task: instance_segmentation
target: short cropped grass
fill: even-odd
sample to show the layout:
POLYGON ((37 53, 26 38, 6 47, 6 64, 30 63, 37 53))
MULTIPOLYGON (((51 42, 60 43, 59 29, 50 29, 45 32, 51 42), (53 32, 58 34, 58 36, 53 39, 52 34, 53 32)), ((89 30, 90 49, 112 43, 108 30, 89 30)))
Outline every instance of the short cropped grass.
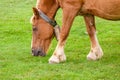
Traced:
MULTIPOLYGON (((48 64, 48 60, 52 54, 56 46, 57 42, 55 39, 53 40, 48 53, 46 57, 33 57, 31 54, 31 42, 32 30, 31 26, 29 22, 30 18, 32 15, 32 7, 36 5, 36 0, 0 0, 0 80, 120 80, 120 21, 115 22, 111 21, 104 20, 99 18, 96 18, 97 31, 98 31, 97 35, 104 53, 104 55, 102 59, 97 61, 90 61, 86 60, 86 56, 89 52, 90 48, 90 41, 88 35, 85 34, 86 31, 84 22, 82 17, 76 17, 76 18, 71 29, 71 31, 66 44, 65 48, 65 52, 67 57, 67 61, 65 63, 55 64, 48 64)), ((62 15, 62 10, 60 9, 57 14, 56 18, 57 22, 61 25, 62 15)))

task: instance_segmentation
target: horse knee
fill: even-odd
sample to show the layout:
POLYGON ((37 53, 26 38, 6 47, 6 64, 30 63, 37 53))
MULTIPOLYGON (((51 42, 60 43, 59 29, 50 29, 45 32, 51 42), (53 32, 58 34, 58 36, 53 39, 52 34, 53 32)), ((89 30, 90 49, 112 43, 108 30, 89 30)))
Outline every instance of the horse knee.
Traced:
POLYGON ((93 36, 96 32, 95 30, 87 30, 89 36, 93 36))
POLYGON ((64 41, 64 39, 65 41, 68 36, 68 32, 63 32, 65 33, 61 33, 60 36, 60 40, 64 41))

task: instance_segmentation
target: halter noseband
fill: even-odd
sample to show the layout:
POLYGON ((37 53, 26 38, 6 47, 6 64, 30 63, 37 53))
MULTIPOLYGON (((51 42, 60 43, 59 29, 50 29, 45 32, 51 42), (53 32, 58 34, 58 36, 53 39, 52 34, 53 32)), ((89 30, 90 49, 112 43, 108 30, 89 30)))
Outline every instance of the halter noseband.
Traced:
POLYGON ((56 21, 55 21, 51 19, 46 15, 39 9, 38 11, 41 18, 54 27, 57 25, 56 21))

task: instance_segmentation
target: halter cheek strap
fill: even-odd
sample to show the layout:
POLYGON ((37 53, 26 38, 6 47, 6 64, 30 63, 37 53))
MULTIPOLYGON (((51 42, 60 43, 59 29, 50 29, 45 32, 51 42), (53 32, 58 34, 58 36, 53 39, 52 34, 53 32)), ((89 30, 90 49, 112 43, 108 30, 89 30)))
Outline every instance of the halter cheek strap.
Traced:
POLYGON ((40 10, 38 10, 39 12, 40 17, 46 21, 47 22, 54 27, 57 25, 56 21, 52 20, 40 10))
POLYGON ((51 19, 40 10, 38 10, 39 12, 40 17, 48 23, 54 27, 55 36, 58 41, 60 38, 60 28, 58 24, 56 23, 57 22, 51 19))

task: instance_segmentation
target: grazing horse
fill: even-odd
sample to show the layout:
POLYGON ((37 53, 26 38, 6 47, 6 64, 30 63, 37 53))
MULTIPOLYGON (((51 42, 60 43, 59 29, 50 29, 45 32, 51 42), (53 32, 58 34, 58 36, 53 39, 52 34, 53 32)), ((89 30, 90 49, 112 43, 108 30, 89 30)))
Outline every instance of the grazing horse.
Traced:
POLYGON ((59 63, 65 61, 66 61, 66 57, 64 53, 64 48, 66 40, 68 36, 73 22, 75 17, 78 15, 80 15, 84 17, 84 21, 85 21, 88 34, 90 38, 91 44, 91 49, 87 57, 88 60, 95 60, 99 59, 103 56, 103 52, 98 41, 96 33, 95 20, 94 16, 96 16, 109 20, 114 20, 112 21, 120 20, 120 0, 37 0, 36 8, 33 8, 33 13, 34 13, 31 19, 32 26, 33 31, 31 32, 33 33, 32 37, 32 41, 31 45, 32 49, 32 54, 35 56, 45 56, 51 42, 53 38, 56 34, 58 31, 58 35, 56 36, 58 40, 58 42, 55 50, 53 54, 49 60, 49 63, 59 63), (54 18, 55 18, 56 13, 59 8, 62 8, 63 11, 62 16, 63 14, 62 23, 62 27, 59 35, 59 29, 56 31, 55 27, 56 29, 57 24, 54 18))

